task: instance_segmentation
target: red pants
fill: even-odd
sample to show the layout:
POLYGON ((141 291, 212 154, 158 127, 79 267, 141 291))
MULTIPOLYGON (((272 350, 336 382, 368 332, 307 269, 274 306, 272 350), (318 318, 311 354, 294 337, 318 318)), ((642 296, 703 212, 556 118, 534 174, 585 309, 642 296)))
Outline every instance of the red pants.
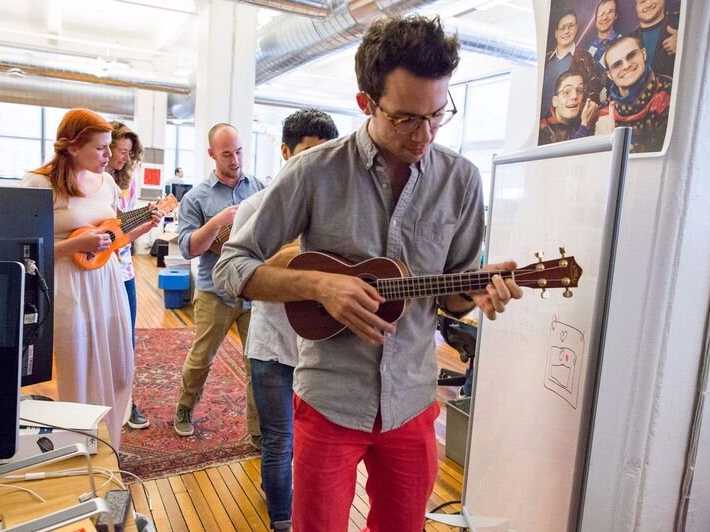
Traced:
POLYGON ((358 463, 363 459, 368 472, 366 487, 370 503, 370 510, 367 520, 367 532, 422 532, 427 501, 432 492, 437 473, 438 461, 434 424, 439 412, 439 406, 436 402, 398 429, 382 433, 379 414, 372 433, 345 428, 331 422, 298 397, 294 395, 294 489, 292 523, 294 532, 347 532, 350 509, 354 497, 358 463))

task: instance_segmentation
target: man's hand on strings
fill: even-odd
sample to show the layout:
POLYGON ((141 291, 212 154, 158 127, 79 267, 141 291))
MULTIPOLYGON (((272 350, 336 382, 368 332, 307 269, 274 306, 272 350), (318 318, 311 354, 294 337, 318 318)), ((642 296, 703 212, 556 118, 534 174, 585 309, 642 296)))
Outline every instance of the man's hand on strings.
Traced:
MULTIPOLYGON (((495 320, 498 313, 504 312, 506 306, 511 299, 518 299, 522 298, 523 293, 521 288, 517 284, 514 279, 504 279, 499 275, 493 275, 491 279, 492 282, 486 286, 485 292, 475 292, 469 293, 477 307, 481 309, 488 319, 495 320)), ((517 266, 513 260, 504 262, 486 265, 481 271, 489 271, 514 270, 517 266)))

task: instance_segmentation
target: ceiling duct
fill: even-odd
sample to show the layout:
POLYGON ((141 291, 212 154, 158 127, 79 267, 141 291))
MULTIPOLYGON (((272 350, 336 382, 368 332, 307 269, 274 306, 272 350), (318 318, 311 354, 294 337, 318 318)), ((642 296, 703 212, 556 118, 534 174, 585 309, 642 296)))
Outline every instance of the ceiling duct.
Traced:
MULTIPOLYGON (((325 18, 315 20, 289 16, 276 17, 259 32, 256 60, 256 84, 259 85, 301 65, 356 42, 361 38, 368 24, 377 17, 384 15, 401 15, 431 3, 437 0, 333 0, 332 14, 325 18)), ((495 38, 489 35, 469 35, 458 35, 463 48, 481 53, 505 58, 517 62, 536 62, 536 53, 534 49, 522 47, 495 38)))
POLYGON ((155 91, 188 95, 191 93, 191 86, 184 84, 160 81, 127 76, 99 75, 77 70, 39 64, 4 60, 0 60, 0 75, 4 72, 13 76, 35 76, 88 83, 106 86, 133 88, 155 91))
POLYGON ((246 3, 255 6, 284 12, 295 15, 300 15, 315 18, 324 18, 331 14, 331 9, 327 0, 322 1, 314 0, 236 0, 242 3, 246 3))
POLYGON ((0 101, 31 105, 64 108, 70 108, 81 107, 90 108, 98 112, 124 116, 132 116, 134 112, 134 91, 126 88, 104 86, 65 80, 9 75, 0 74, 0 101))
POLYGON ((467 51, 476 52, 485 55, 503 58, 515 63, 520 63, 535 64, 537 60, 537 51, 532 47, 526 47, 513 43, 503 41, 491 35, 483 34, 478 34, 474 35, 470 34, 458 33, 458 38, 462 49, 467 51))

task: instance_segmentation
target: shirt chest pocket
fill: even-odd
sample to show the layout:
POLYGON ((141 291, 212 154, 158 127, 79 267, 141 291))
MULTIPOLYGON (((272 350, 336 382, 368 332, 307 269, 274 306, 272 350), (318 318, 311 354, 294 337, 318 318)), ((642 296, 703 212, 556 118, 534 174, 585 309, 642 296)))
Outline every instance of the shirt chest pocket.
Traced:
POLYGON ((423 220, 419 220, 406 223, 403 227, 403 233, 406 243, 404 247, 404 259, 412 272, 419 275, 441 273, 445 265, 448 252, 456 227, 456 222, 423 220))

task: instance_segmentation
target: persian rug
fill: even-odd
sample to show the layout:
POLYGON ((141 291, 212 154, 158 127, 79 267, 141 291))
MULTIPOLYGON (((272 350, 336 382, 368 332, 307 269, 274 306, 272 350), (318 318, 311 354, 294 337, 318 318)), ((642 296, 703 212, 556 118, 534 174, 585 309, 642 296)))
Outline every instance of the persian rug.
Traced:
POLYGON ((133 393, 134 401, 150 421, 150 427, 140 430, 133 430, 126 425, 123 430, 120 452, 122 469, 129 471, 144 479, 152 479, 203 468, 215 464, 257 455, 258 451, 250 444, 246 423, 246 375, 240 343, 227 336, 212 365, 202 398, 193 411, 195 434, 190 437, 179 437, 171 426, 180 389, 182 364, 191 345, 193 336, 192 329, 181 329, 138 329, 137 333, 134 389, 133 393))

